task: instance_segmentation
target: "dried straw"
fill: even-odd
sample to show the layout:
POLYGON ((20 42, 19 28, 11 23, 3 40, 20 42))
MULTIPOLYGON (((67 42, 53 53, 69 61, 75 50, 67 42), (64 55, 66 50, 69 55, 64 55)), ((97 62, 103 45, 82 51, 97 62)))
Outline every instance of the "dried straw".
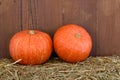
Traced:
POLYGON ((106 57, 90 57, 84 61, 73 64, 64 62, 61 60, 57 58, 54 58, 50 60, 46 63, 42 65, 21 65, 17 64, 20 60, 14 62, 10 59, 1 59, 0 62, 0 80, 120 80, 120 57, 118 56, 110 56, 106 57))

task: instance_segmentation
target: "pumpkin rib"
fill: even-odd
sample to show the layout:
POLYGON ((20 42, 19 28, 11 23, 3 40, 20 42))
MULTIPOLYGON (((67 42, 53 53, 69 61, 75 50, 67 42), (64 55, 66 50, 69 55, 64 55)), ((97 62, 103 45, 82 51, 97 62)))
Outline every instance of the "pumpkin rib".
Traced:
MULTIPOLYGON (((51 50, 50 53, 52 52, 52 46, 49 45, 47 45, 49 42, 50 41, 50 37, 46 34, 45 33, 41 33, 44 34, 45 36, 42 36, 43 39, 47 39, 45 41, 43 40, 44 43, 46 43, 46 46, 49 46, 47 47, 49 49, 49 47, 51 47, 50 51, 51 50)), ((43 51, 46 52, 46 50, 43 51)), ((51 40, 51 42, 53 41, 51 40)), ((52 45, 52 43, 51 44, 52 45)), ((44 46, 45 47, 45 46, 44 46)), ((48 50, 49 51, 49 50, 48 50)), ((50 55, 50 54, 49 55, 50 55)), ((50 56, 49 57, 50 57, 50 56)))
POLYGON ((70 52, 68 56, 67 57, 66 61, 69 61, 69 59, 73 53, 72 52, 71 50, 73 49, 70 49, 70 52))
POLYGON ((22 41, 23 43, 24 39, 25 38, 21 38, 21 40, 18 39, 19 41, 15 48, 15 52, 16 54, 15 54, 17 59, 16 60, 20 59, 18 55, 17 57, 17 52, 16 50, 18 49, 18 45, 22 44, 20 42, 22 41))
MULTIPOLYGON (((34 63, 34 59, 33 58, 36 53, 33 55, 32 55, 33 53, 32 43, 30 42, 34 41, 32 39, 32 35, 33 35, 35 34, 30 34, 29 32, 30 37, 29 35, 29 50, 32 51, 28 53, 31 53, 29 54, 33 56, 31 57, 28 56, 30 55, 26 56, 29 57, 29 60, 27 63, 31 64, 34 63)), ((37 60, 36 61, 37 63, 37 60)))
MULTIPOLYGON (((30 51, 30 47, 31 43, 30 45, 31 41, 31 36, 32 35, 28 34, 28 50, 30 51)), ((27 55, 26 53, 26 63, 25 64, 27 63, 30 64, 30 62, 31 61, 27 55), (27 59, 28 60, 29 60, 28 62, 27 59)), ((28 32, 29 32, 29 31, 28 30, 28 32)), ((31 52, 29 52, 29 53, 30 53, 31 52)))
MULTIPOLYGON (((26 47, 24 48, 24 50, 28 51, 27 53, 25 53, 23 55, 25 55, 23 58, 24 58, 24 62, 26 64, 26 63, 32 64, 32 61, 34 62, 34 60, 32 58, 34 56, 32 55, 32 49, 31 49, 31 37, 33 36, 29 34, 26 34, 27 37, 24 38, 25 39, 25 43, 28 42, 28 45, 26 44, 26 47), (27 39, 26 38, 28 38, 28 41, 26 41, 27 39), (29 55, 27 56, 28 53, 29 52, 29 55), (26 47, 27 47, 27 50, 26 50, 26 47), (29 56, 32 55, 32 57, 29 56), (28 46, 28 47, 27 46, 28 46), (29 50, 29 51, 28 51, 29 50), (30 51, 31 51, 31 52, 30 51)), ((22 44, 23 47, 25 46, 22 44)))
MULTIPOLYGON (((16 42, 17 44, 14 49, 14 52, 17 52, 16 49, 17 51, 18 45, 19 44, 21 40, 20 39, 16 42)), ((17 57, 17 55, 15 53, 14 56, 17 57)), ((12 57, 13 55, 14 54, 11 55, 12 57)), ((16 59, 15 58, 15 60, 16 60, 16 59)))
MULTIPOLYGON (((41 35, 38 36, 41 40, 43 44, 44 44, 42 48, 43 50, 42 54, 44 55, 46 52, 45 48, 46 48, 44 45, 51 47, 50 45, 46 45, 49 44, 48 38, 49 40, 50 38, 51 37, 47 38, 46 35, 47 34, 41 33, 39 34, 44 34, 46 36, 39 36, 41 35), (46 43, 47 44, 45 44, 45 43, 46 43)), ((41 56, 41 61, 45 60, 43 59, 47 57, 45 56, 41 56)), ((49 57, 51 52, 50 50, 49 57)), ((49 50, 48 49, 48 51, 49 51, 49 50)))
MULTIPOLYGON (((40 60, 40 64, 42 60, 43 62, 43 59, 44 47, 45 46, 43 45, 41 55, 40 60)), ((40 39, 40 40, 44 38, 41 37, 43 36, 39 37, 40 39)), ((45 44, 44 43, 44 41, 42 40, 42 44, 45 44)))
MULTIPOLYGON (((17 43, 14 49, 14 52, 18 52, 16 50, 18 46, 18 44, 19 44, 21 40, 19 38, 19 40, 15 42, 17 43)), ((15 57, 18 57, 16 56, 18 55, 14 54, 15 57)), ((10 55, 13 56, 13 54, 10 55)))
MULTIPOLYGON (((69 62, 69 59, 72 56, 73 53, 72 50, 74 49, 76 53, 76 51, 78 51, 78 49, 76 49, 76 47, 73 47, 79 45, 79 44, 75 44, 75 42, 71 42, 69 43, 70 45, 68 45, 70 47, 68 49, 69 50, 69 55, 67 56, 67 59, 65 61, 68 61, 69 62), (71 45, 72 44, 72 45, 71 45)), ((68 41, 65 41, 68 42, 68 41)), ((72 41, 72 40, 71 40, 72 41)), ((67 54, 68 54, 68 53, 67 54)))
MULTIPOLYGON (((21 46, 22 48, 24 48, 24 51, 26 48, 24 48, 26 44, 23 45, 23 43, 26 43, 26 38, 28 38, 27 36, 30 36, 24 33, 25 36, 24 37, 22 37, 23 39, 22 39, 21 43, 18 45, 21 46), (24 42, 25 41, 25 42, 24 42), (21 44, 21 45, 20 44, 21 44)), ((20 54, 18 54, 18 56, 20 58, 21 56, 23 56, 22 61, 21 62, 26 61, 29 58, 25 56, 23 56, 23 53, 20 54)), ((18 50, 18 49, 21 50, 19 48, 15 50, 18 50)), ((25 53, 24 55, 26 55, 25 53)), ((28 44, 29 44, 29 41, 28 44)), ((27 62, 24 62, 27 63, 27 62)), ((30 40, 28 39, 28 40, 30 40)), ((30 37, 29 37, 30 38, 30 37)))
MULTIPOLYGON (((44 58, 43 58, 44 48, 46 48, 44 47, 44 41, 43 41, 44 39, 42 38, 42 36, 38 36, 36 35, 36 37, 38 37, 38 38, 43 45, 43 46, 38 49, 38 52, 41 54, 40 58, 39 58, 40 60, 39 60, 39 63, 42 63, 44 58), (40 51, 39 49, 41 49, 40 51), (42 39, 43 39, 43 40, 42 39), (41 52, 42 51, 42 52, 41 52)), ((41 35, 40 33, 37 33, 41 35)))

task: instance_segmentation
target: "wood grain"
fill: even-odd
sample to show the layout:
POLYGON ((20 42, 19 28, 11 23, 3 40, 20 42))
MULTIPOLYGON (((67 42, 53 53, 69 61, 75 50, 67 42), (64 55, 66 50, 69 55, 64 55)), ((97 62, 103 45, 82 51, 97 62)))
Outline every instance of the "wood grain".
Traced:
POLYGON ((20 2, 19 0, 15 1, 11 0, 1 0, 0 3, 1 3, 0 6, 0 38, 1 36, 0 41, 0 58, 7 57, 9 57, 9 51, 8 49, 9 41, 13 34, 21 30, 21 15, 20 8, 21 4, 20 6, 20 2))
POLYGON ((38 29, 42 31, 46 32, 52 36, 53 36, 54 33, 56 29, 62 25, 62 13, 61 15, 62 11, 62 0, 56 0, 58 1, 54 0, 50 1, 51 0, 22 0, 22 22, 23 28, 21 29, 38 29))
POLYGON ((38 16, 37 19, 38 17, 37 21, 38 19, 37 24, 38 22, 38 27, 37 28, 45 32, 46 32, 51 35, 51 38, 54 34, 54 33, 56 30, 57 29, 61 26, 62 26, 62 0, 51 0, 53 1, 49 0, 38 0, 38 5, 36 9, 37 9, 37 12, 36 12, 38 16))
POLYGON ((120 19, 120 0, 98 0, 97 5, 97 32, 96 30, 97 34, 97 44, 96 42, 97 46, 97 55, 120 55, 120 42, 119 44, 120 38, 119 36, 120 32, 120 21, 119 23, 120 19))

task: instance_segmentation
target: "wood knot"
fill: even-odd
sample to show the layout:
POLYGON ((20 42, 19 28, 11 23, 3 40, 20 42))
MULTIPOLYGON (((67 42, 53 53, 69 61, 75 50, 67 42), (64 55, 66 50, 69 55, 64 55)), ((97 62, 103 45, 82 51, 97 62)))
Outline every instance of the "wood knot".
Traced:
POLYGON ((16 0, 13 0, 14 3, 16 3, 16 0))
POLYGON ((2 2, 0 2, 0 5, 2 5, 2 2))

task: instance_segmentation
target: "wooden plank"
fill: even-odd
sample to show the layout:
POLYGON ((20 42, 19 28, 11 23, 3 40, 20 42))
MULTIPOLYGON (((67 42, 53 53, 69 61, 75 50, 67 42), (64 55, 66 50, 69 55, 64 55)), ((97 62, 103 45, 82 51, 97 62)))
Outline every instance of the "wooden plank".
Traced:
POLYGON ((92 36, 93 42, 93 49, 91 53, 91 55, 95 55, 96 51, 96 6, 97 0, 64 0, 63 9, 63 17, 64 21, 63 19, 63 24, 71 24, 71 23, 80 25, 84 27, 90 34, 92 36))
POLYGON ((49 0, 38 0, 36 8, 36 15, 38 15, 37 20, 37 24, 38 24, 37 28, 41 30, 46 32, 52 36, 53 36, 53 35, 57 28, 61 26, 62 24, 62 0, 51 0, 53 1, 49 0))
POLYGON ((38 1, 39 0, 22 0, 22 27, 23 31, 25 29, 36 29, 37 25, 38 26, 36 23, 36 19, 38 16, 36 14, 36 5, 38 5, 34 3, 38 1), (35 28, 34 28, 34 27, 35 27, 35 28))
POLYGON ((54 33, 56 29, 62 25, 62 0, 51 0, 53 1, 47 0, 23 0, 22 2, 22 4, 23 2, 22 7, 23 5, 22 10, 23 8, 22 13, 22 21, 23 29, 38 29, 43 31, 46 32, 52 36, 53 36, 54 33))
POLYGON ((120 38, 119 36, 120 32, 120 9, 119 4, 120 6, 120 0, 98 0, 97 5, 97 10, 98 8, 97 13, 97 55, 120 55, 120 42, 119 44, 120 38))
POLYGON ((10 57, 9 54, 9 48, 8 50, 9 41, 13 34, 16 33, 16 32, 21 30, 21 14, 20 9, 21 11, 20 6, 21 8, 20 4, 20 0, 15 1, 13 0, 0 0, 0 38, 1 36, 0 41, 0 58, 6 57, 10 57))
POLYGON ((26 29, 30 29, 32 25, 28 23, 31 23, 29 17, 30 17, 29 13, 28 9, 29 10, 28 6, 29 7, 28 3, 29 5, 29 0, 21 0, 22 2, 21 6, 22 10, 21 9, 22 17, 21 15, 22 23, 22 30, 26 29), (31 25, 31 26, 30 27, 30 25, 31 25))
MULTIPOLYGON (((62 21, 62 8, 63 4, 62 6, 62 0, 38 0, 36 10, 38 12, 36 12, 38 16, 37 19, 37 29, 41 30, 48 33, 48 35, 49 33, 52 38, 54 34, 57 29, 61 26, 62 26, 63 22, 62 21)), ((51 56, 56 56, 55 52, 53 50, 53 55, 51 56)))

